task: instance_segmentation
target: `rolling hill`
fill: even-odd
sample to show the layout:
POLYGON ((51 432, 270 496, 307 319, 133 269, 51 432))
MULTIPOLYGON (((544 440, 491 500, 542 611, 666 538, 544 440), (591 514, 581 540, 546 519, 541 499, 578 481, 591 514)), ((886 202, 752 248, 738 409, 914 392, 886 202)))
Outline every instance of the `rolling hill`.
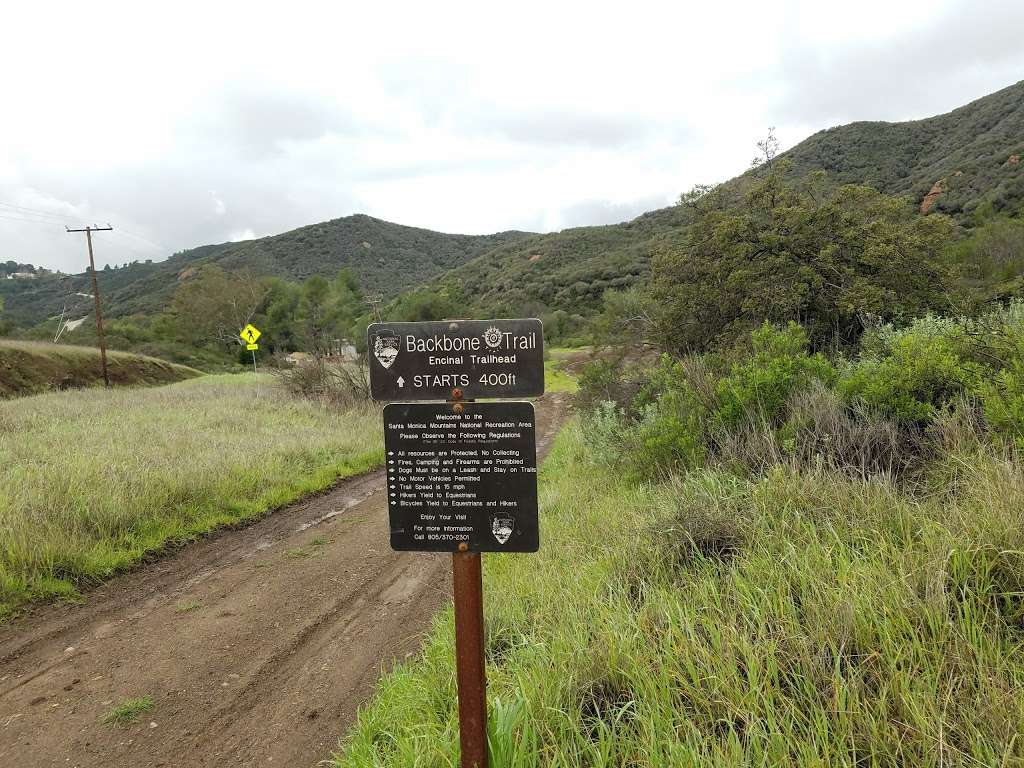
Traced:
MULTIPOLYGON (((500 314, 540 313, 556 309, 585 315, 597 308, 604 292, 646 282, 652 253, 660 246, 683 240, 690 211, 675 206, 653 211, 626 223, 573 229, 541 235, 510 231, 487 236, 451 235, 389 223, 363 215, 350 216, 251 241, 203 246, 178 253, 164 262, 104 271, 101 277, 108 314, 114 317, 150 313, 165 307, 179 281, 205 263, 298 280, 351 268, 364 289, 391 299, 408 288, 429 285, 464 299, 472 311, 500 314)), ((1017 215, 1024 199, 1024 80, 941 116, 900 123, 858 122, 817 132, 783 154, 794 177, 825 170, 829 184, 864 183, 885 193, 907 197, 924 211, 945 212, 967 227, 983 216, 997 213, 1017 215)), ((88 292, 85 275, 0 282, 0 299, 7 299, 6 317, 24 327, 59 313, 64 296, 88 292)), ((738 195, 752 177, 749 171, 722 185, 738 195)))
POLYGON ((820 131, 785 153, 792 163, 792 173, 798 177, 815 170, 825 170, 837 183, 864 183, 890 195, 909 196, 919 205, 934 191, 934 198, 927 207, 962 219, 984 205, 996 212, 1019 210, 1024 196, 1024 80, 945 114, 926 119, 899 123, 859 122, 820 131))
MULTIPOLYGON (((508 232, 479 236, 448 234, 395 224, 363 215, 353 215, 296 229, 282 234, 246 241, 202 246, 174 254, 163 263, 137 263, 118 269, 103 270, 100 275, 105 315, 115 317, 156 312, 166 307, 180 279, 185 279, 199 266, 213 262, 228 270, 249 269, 255 274, 301 280, 317 275, 332 277, 344 268, 352 269, 364 290, 390 298, 408 288, 427 282, 483 253, 530 236, 523 232, 508 232)), ((80 301, 76 294, 90 294, 88 274, 66 276, 50 275, 30 280, 0 280, 0 299, 4 300, 6 317, 19 326, 32 326, 60 313, 65 300, 80 301)))
MULTIPOLYGON (((946 213, 968 226, 976 213, 1018 214, 1024 202, 1024 85, 1022 81, 944 115, 903 123, 860 122, 820 131, 778 156, 789 161, 791 175, 798 178, 814 171, 825 171, 830 184, 864 183, 886 194, 908 197, 922 209, 946 213)), ((622 224, 579 228, 521 239, 484 254, 440 278, 436 284, 471 299, 477 307, 509 313, 521 308, 543 307, 584 313, 596 307, 607 288, 623 288, 645 279, 649 272, 651 253, 661 245, 682 240, 689 212, 682 205, 654 211, 622 224)), ((751 171, 724 183, 727 191, 738 195, 753 176, 751 171)))

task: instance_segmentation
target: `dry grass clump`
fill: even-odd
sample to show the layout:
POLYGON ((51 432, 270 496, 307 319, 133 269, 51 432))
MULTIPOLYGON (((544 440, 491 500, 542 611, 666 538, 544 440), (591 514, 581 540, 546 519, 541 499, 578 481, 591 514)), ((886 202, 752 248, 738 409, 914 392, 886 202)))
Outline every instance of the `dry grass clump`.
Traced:
POLYGON ((292 366, 275 368, 272 372, 281 386, 292 394, 335 407, 347 408, 370 401, 368 373, 365 365, 334 361, 315 355, 292 366))

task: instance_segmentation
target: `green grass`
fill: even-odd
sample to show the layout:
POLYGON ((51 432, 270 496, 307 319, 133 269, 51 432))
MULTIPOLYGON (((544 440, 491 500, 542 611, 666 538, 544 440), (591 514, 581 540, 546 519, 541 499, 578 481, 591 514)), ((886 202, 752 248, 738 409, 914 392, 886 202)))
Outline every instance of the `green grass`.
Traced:
POLYGON ((202 603, 197 599, 192 599, 186 600, 178 603, 175 608, 176 612, 181 613, 187 613, 195 611, 202 607, 202 603))
POLYGON ((0 619, 28 601, 75 596, 82 586, 96 583, 170 543, 184 542, 213 529, 256 517, 331 484, 339 477, 365 472, 383 459, 378 409, 369 406, 343 413, 283 394, 268 376, 226 375, 205 377, 161 388, 111 390, 95 389, 50 394, 0 402, 0 619))
MULTIPOLYGON (((0 398, 30 395, 58 389, 70 389, 102 385, 99 351, 92 347, 53 344, 41 342, 0 340, 0 398)), ((108 350, 108 372, 113 385, 149 385, 176 382, 203 375, 198 370, 151 357, 108 350)))
MULTIPOLYGON (((1024 473, 1019 465, 985 452, 946 457, 937 468, 935 494, 912 496, 891 484, 779 467, 760 479, 745 480, 716 470, 700 470, 662 485, 635 485, 593 464, 578 426, 564 428, 541 472, 541 551, 534 555, 485 556, 485 603, 490 742, 493 768, 613 766, 1007 766, 1024 764, 1024 473)), ((386 675, 335 759, 338 766, 455 767, 458 761, 451 609, 440 614, 420 656, 386 675)))
POLYGON ((566 367, 566 359, 568 355, 578 351, 559 348, 553 348, 548 351, 548 357, 545 361, 545 391, 551 393, 574 393, 578 391, 578 383, 575 375, 568 371, 566 367))
POLYGON ((113 725, 128 725, 137 722, 141 715, 152 710, 155 706, 155 702, 150 696, 142 698, 127 700, 108 712, 102 719, 102 724, 113 725))

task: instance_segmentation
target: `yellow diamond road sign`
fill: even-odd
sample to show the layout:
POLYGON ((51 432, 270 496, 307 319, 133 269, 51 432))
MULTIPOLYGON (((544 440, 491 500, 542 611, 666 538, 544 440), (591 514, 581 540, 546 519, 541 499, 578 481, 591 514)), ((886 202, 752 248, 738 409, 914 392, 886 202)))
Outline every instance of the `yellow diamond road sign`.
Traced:
POLYGON ((241 339, 249 344, 255 344, 262 334, 255 326, 250 323, 239 334, 241 339))

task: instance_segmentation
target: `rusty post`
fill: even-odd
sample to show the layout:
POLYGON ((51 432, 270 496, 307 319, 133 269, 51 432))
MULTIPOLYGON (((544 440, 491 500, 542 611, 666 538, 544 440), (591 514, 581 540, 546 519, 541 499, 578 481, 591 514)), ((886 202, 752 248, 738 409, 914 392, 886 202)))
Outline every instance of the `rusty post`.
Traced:
POLYGON ((458 700, 460 729, 461 768, 487 768, 486 705, 486 684, 484 658, 483 601, 481 556, 478 552, 461 551, 453 554, 453 569, 458 700))
MULTIPOLYGON (((481 554, 469 552, 469 542, 460 542, 457 553, 453 553, 453 589, 455 620, 456 658, 460 740, 461 768, 488 768, 486 726, 487 719, 482 574, 481 554)), ((451 395, 454 413, 462 413, 464 409, 463 390, 454 388, 451 395)))

